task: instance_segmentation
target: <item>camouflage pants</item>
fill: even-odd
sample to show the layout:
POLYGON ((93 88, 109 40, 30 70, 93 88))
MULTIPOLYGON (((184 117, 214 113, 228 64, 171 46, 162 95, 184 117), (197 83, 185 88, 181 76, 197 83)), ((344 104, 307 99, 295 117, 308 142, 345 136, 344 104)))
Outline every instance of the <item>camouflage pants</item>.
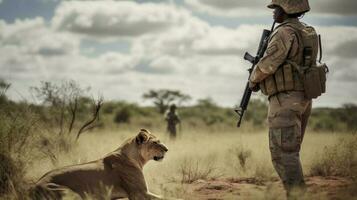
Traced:
POLYGON ((270 97, 269 102, 268 120, 269 126, 269 144, 273 165, 283 183, 284 187, 287 191, 289 193, 293 187, 305 186, 299 153, 307 124, 307 122, 311 112, 311 101, 304 98, 303 92, 286 92, 270 97))

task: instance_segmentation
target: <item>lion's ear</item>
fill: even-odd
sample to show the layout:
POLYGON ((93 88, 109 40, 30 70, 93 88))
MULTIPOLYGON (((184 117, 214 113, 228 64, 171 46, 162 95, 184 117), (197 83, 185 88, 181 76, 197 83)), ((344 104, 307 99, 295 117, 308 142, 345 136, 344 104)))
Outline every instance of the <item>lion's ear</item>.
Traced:
POLYGON ((140 132, 145 132, 149 134, 151 133, 146 129, 142 128, 141 127, 140 132))
POLYGON ((136 137, 136 142, 137 144, 141 144, 145 143, 148 139, 149 138, 146 132, 142 131, 140 131, 138 135, 136 137))

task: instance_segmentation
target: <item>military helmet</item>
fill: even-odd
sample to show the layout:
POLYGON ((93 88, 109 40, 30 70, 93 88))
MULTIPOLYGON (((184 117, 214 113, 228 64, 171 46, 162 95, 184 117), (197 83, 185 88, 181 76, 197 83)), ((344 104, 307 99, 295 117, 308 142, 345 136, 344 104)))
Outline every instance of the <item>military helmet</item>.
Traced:
POLYGON ((279 6, 288 14, 293 14, 304 13, 310 11, 310 8, 308 0, 272 0, 272 1, 268 6, 268 8, 276 8, 274 7, 279 6))

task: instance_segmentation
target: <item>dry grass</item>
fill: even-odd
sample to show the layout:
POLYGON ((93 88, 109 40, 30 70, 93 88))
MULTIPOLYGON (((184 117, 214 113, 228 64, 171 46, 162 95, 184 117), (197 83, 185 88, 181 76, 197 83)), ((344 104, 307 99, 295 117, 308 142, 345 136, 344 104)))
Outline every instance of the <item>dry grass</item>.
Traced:
MULTIPOLYGON (((150 190, 156 193, 177 197, 184 197, 186 193, 187 187, 186 183, 190 183, 201 179, 205 180, 215 178, 219 176, 230 178, 247 177, 254 177, 258 180, 268 180, 277 176, 272 167, 268 145, 268 136, 266 132, 256 133, 245 133, 241 132, 221 133, 202 133, 193 131, 185 132, 175 141, 171 141, 163 131, 155 132, 155 130, 150 130, 156 135, 168 146, 169 150, 167 155, 163 162, 159 162, 151 161, 145 166, 144 171, 150 190)), ((34 155, 33 166, 27 170, 26 176, 28 180, 33 181, 37 179, 47 171, 58 167, 85 162, 100 158, 115 149, 127 138, 136 134, 137 130, 133 130, 125 129, 126 130, 93 132, 85 135, 80 139, 78 144, 73 146, 67 151, 53 150, 56 157, 56 162, 51 161, 51 159, 39 159, 34 155)), ((324 160, 331 160, 328 154, 326 156, 326 148, 335 148, 343 146, 347 148, 336 155, 332 153, 331 155, 339 157, 339 166, 349 162, 352 167, 355 163, 349 159, 356 155, 355 152, 357 148, 350 143, 336 143, 341 138, 345 138, 344 141, 353 141, 356 137, 350 134, 329 134, 311 133, 306 135, 301 152, 301 157, 305 174, 312 174, 316 173, 316 167, 327 165, 323 162, 317 162, 319 158, 327 158, 324 160)), ((271 195, 267 195, 266 198, 271 199, 271 195)))
POLYGON ((206 180, 211 179, 218 178, 220 175, 216 173, 216 169, 214 165, 215 161, 210 159, 203 160, 197 159, 193 156, 187 158, 185 158, 181 164, 180 162, 181 182, 182 183, 192 183, 199 180, 206 180))
POLYGON ((316 159, 312 163, 310 171, 310 175, 327 176, 342 176, 354 178, 357 178, 357 136, 352 136, 354 137, 340 138, 335 144, 326 146, 323 148, 323 152, 317 154, 316 159))

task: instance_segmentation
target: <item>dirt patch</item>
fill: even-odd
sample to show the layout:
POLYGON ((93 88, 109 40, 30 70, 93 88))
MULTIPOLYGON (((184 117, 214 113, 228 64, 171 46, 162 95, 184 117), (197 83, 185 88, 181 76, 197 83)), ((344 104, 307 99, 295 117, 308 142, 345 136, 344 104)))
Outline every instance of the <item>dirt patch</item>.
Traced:
MULTIPOLYGON (((235 199, 270 199, 285 200, 285 192, 279 179, 275 178, 267 181, 264 181, 253 178, 221 178, 223 179, 205 180, 199 180, 187 185, 188 190, 185 199, 203 199, 212 200, 235 199)), ((353 193, 357 189, 354 185, 352 181, 346 178, 338 177, 306 177, 305 179, 308 187, 305 199, 325 199, 329 200, 350 199, 357 199, 353 193)))

